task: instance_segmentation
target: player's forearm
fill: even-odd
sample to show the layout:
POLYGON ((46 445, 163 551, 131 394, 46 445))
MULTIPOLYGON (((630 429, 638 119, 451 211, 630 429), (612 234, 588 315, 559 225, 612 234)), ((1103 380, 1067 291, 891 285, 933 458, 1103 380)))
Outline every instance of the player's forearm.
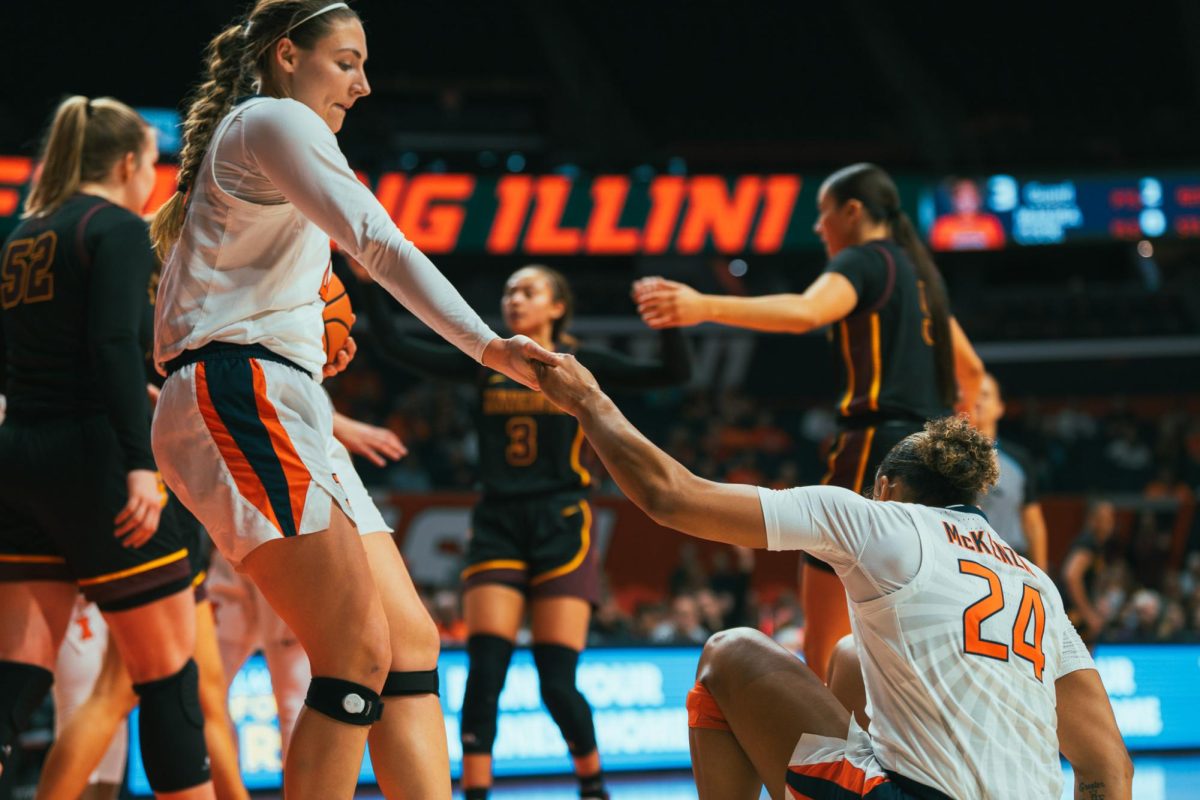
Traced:
POLYGON ((985 373, 985 367, 970 341, 956 319, 952 317, 950 321, 955 378, 959 389, 959 401, 955 410, 973 419, 979 392, 985 373))
POLYGON ((788 333, 805 333, 817 327, 809 308, 810 302, 801 294, 779 294, 752 298, 715 295, 704 295, 704 318, 709 321, 732 326, 767 332, 788 333))
POLYGON ((1076 609, 1088 618, 1098 616, 1098 613, 1092 605, 1083 584, 1082 579, 1073 580, 1068 576, 1067 583, 1068 592, 1076 609))
POLYGON ((585 400, 578 416, 579 421, 593 448, 626 497, 656 521, 660 521, 671 512, 673 487, 688 472, 685 468, 648 440, 627 420, 610 398, 598 392, 585 400))
POLYGON ((1090 770, 1084 771, 1076 769, 1074 775, 1074 800, 1129 800, 1132 796, 1132 766, 1125 758, 1125 764, 1116 764, 1101 770, 1090 770))

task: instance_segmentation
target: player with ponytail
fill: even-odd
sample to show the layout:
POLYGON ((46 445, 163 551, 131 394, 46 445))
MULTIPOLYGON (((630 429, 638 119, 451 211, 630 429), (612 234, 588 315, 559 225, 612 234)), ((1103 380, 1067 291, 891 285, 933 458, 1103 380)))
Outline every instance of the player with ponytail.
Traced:
POLYGON ((291 737, 283 775, 288 799, 350 797, 357 780, 364 744, 369 742, 377 780, 387 797, 450 798, 449 767, 437 678, 438 637, 389 532, 353 470, 338 458, 331 403, 318 382, 346 367, 355 350, 353 339, 326 365, 320 289, 330 268, 330 238, 421 320, 477 362, 536 387, 532 362, 561 360, 525 337, 497 338, 428 259, 414 247, 348 165, 335 139, 353 105, 371 92, 365 69, 368 53, 362 22, 346 3, 321 0, 259 0, 207 47, 204 76, 185 113, 178 191, 156 214, 151 233, 164 264, 156 308, 154 361, 167 378, 155 411, 152 442, 166 481, 200 520, 227 561, 252 580, 303 645, 314 675, 291 737))
POLYGON ((51 686, 56 657, 80 589, 101 611, 141 705, 141 741, 147 775, 155 794, 181 798, 213 798, 195 663, 196 617, 187 533, 173 521, 151 450, 142 322, 155 261, 141 212, 153 188, 158 151, 154 131, 128 106, 114 99, 75 96, 60 103, 46 137, 39 178, 27 200, 22 220, 0 250, 0 386, 8 398, 8 416, 0 431, 0 769, 12 741, 51 686))
MULTIPOLYGON (((824 483, 861 492, 868 487, 881 458, 897 443, 921 428, 925 421, 956 410, 972 413, 984 366, 952 315, 943 279, 902 206, 896 184, 884 170, 872 164, 854 164, 829 176, 818 191, 818 218, 815 226, 830 259, 824 273, 801 294, 784 294, 751 298, 704 295, 681 283, 651 277, 640 281, 634 293, 645 322, 656 328, 713 322, 763 331, 801 334, 827 325, 840 373, 837 407, 840 432, 830 451, 824 483)), ((851 631, 841 582, 829 567, 808 554, 803 567, 802 598, 806 620, 804 654, 808 665, 823 679, 836 642, 851 631)))

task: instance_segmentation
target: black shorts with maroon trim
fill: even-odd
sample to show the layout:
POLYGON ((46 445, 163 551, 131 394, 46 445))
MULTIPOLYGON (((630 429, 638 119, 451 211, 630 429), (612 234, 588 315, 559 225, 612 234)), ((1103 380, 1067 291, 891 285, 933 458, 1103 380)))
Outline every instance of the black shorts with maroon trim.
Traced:
MULTIPOLYGON (((865 427, 843 428, 836 438, 827 458, 827 471, 821 481, 822 485, 830 485, 845 488, 860 494, 870 491, 873 486, 876 473, 883 459, 892 448, 906 437, 923 429, 924 423, 913 420, 889 420, 865 427)), ((806 554, 806 563, 816 568, 833 571, 826 563, 806 554)))
POLYGON ((555 596, 579 597, 594 605, 600 601, 599 558, 593 539, 591 506, 580 492, 567 492, 512 499, 484 499, 473 509, 471 534, 467 549, 467 565, 461 574, 463 590, 486 584, 501 584, 517 589, 532 599, 555 596))
POLYGON ((125 547, 114 535, 114 519, 127 503, 126 474, 117 437, 105 415, 76 418, 61 417, 50 420, 8 420, 0 429, 0 581, 56 580, 76 582, 86 597, 105 611, 117 611, 139 606, 189 587, 193 577, 186 532, 173 511, 178 501, 166 506, 157 533, 140 548, 125 547))

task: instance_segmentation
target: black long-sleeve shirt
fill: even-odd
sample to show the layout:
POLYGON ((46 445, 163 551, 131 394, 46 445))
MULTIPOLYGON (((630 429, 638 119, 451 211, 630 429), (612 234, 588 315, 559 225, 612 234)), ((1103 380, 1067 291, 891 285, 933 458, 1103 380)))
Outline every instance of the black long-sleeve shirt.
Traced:
POLYGON ((136 215, 99 197, 77 194, 49 217, 25 219, 4 242, 0 267, 0 388, 7 396, 9 420, 19 425, 22 421, 106 414, 118 438, 127 470, 156 468, 150 446, 150 413, 144 365, 143 324, 154 260, 146 223, 136 215))
MULTIPOLYGON (((477 385, 479 389, 478 428, 480 436, 480 482, 487 497, 508 497, 583 489, 590 485, 590 476, 579 460, 584 435, 576 420, 553 405, 544 395, 483 367, 452 346, 404 335, 396 331, 385 296, 374 287, 362 293, 379 353, 391 363, 428 376, 477 385)), ((608 388, 648 390, 684 384, 690 379, 692 363, 690 348, 680 329, 662 330, 660 358, 644 361, 606 348, 578 345, 572 353, 608 388)))

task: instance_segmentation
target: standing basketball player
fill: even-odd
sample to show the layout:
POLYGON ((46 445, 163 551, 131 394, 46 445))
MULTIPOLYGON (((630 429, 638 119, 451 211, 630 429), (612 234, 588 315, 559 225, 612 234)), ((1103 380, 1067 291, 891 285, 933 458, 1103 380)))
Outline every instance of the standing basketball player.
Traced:
POLYGON ((819 486, 778 491, 702 480, 649 442, 623 416, 579 363, 571 359, 541 375, 544 394, 580 421, 588 439, 626 496, 658 523, 699 538, 756 548, 805 549, 833 565, 850 598, 855 642, 865 680, 871 731, 866 733, 810 669, 760 631, 741 629, 716 634, 706 644, 688 704, 692 761, 701 800, 756 799, 764 783, 772 798, 959 799, 1061 797, 1060 749, 1074 767, 1077 798, 1123 800, 1131 797, 1132 767, 1105 690, 1089 654, 1065 615, 1054 581, 1004 543, 972 504, 998 477, 992 444, 962 418, 941 418, 901 441, 886 455, 874 478, 873 501, 839 487, 819 486))
POLYGON ((477 361, 527 383, 536 383, 530 360, 559 360, 527 339, 499 339, 427 259, 411 244, 349 167, 335 137, 354 103, 368 95, 366 38, 360 20, 345 3, 314 0, 261 0, 209 43, 204 81, 191 101, 185 122, 177 193, 157 214, 151 231, 165 261, 156 312, 155 361, 168 376, 155 412, 153 442, 165 479, 200 520, 227 561, 250 577, 302 643, 315 674, 291 738, 283 783, 290 799, 350 797, 356 782, 364 744, 369 739, 378 780, 387 797, 450 798, 448 756, 437 688, 438 636, 390 536, 355 527, 356 510, 348 500, 333 462, 332 407, 318 380, 345 367, 353 353, 352 339, 329 367, 323 347, 321 286, 328 269, 331 238, 426 323, 477 361))
MULTIPOLYGON (((377 292, 368 292, 368 308, 384 356, 398 364, 432 376, 474 384, 479 388, 480 480, 484 495, 475 509, 462 584, 470 666, 462 708, 463 786, 466 800, 485 800, 492 782, 492 752, 496 734, 499 696, 505 680, 518 631, 527 606, 531 617, 533 652, 544 702, 569 746, 582 798, 606 798, 590 705, 576 687, 577 662, 586 642, 591 611, 599 602, 601 562, 591 539, 590 474, 579 462, 584 433, 576 421, 536 392, 502 375, 489 373, 452 348, 395 333, 377 292)), ((575 306, 570 287, 561 272, 536 264, 515 271, 506 282, 500 308, 511 332, 531 338, 547 349, 573 352, 608 384, 618 388, 645 389, 684 384, 691 375, 691 357, 685 339, 678 329, 662 331, 662 356, 656 361, 639 361, 611 350, 578 344, 567 330, 575 306)))
POLYGON ((141 738, 148 778, 155 793, 181 797, 213 797, 197 692, 194 603, 187 545, 178 529, 158 526, 165 498, 150 449, 149 407, 139 330, 154 260, 140 212, 154 186, 157 151, 155 132, 129 107, 115 100, 72 97, 59 105, 47 137, 41 176, 26 202, 24 218, 0 251, 0 325, 6 345, 0 376, 7 380, 8 417, 0 432, 0 728, 0 758, 51 685, 53 666, 79 589, 100 608, 143 706, 141 738))
MULTIPOLYGON (((898 442, 921 428, 925 420, 945 415, 952 407, 972 413, 983 366, 951 313, 942 278, 901 205, 898 190, 888 174, 875 165, 857 164, 834 173, 819 188, 817 230, 830 259, 824 273, 802 293, 750 298, 702 295, 684 284, 653 277, 639 282, 635 294, 643 318, 653 327, 692 325, 707 321, 763 331, 801 333, 827 326, 841 376, 837 408, 840 431, 831 451, 823 483, 860 492, 866 488, 883 456, 898 442)), ((802 598, 805 620, 804 659, 822 679, 837 641, 851 631, 844 593, 831 568, 810 554, 803 565, 802 598)))

